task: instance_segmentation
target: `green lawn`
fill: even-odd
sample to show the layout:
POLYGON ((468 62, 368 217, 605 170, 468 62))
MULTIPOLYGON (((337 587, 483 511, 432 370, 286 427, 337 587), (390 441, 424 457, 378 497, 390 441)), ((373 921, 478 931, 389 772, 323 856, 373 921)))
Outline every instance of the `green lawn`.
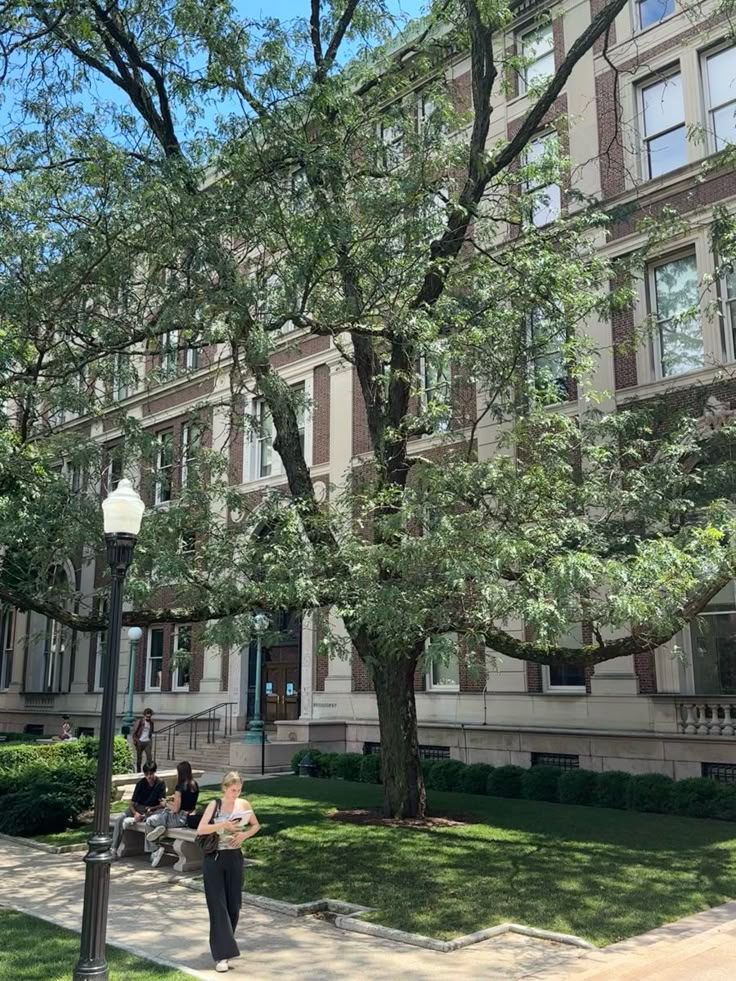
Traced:
MULTIPOLYGON (((68 981, 79 954, 79 934, 14 911, 0 908, 0 981, 68 981)), ((110 969, 110 981, 186 981, 188 975, 141 959, 113 947, 107 947, 107 956, 110 969)))
MULTIPOLYGON (((248 781, 245 791, 264 826, 261 834, 245 845, 246 854, 262 863, 246 869, 245 889, 294 903, 328 897, 376 908, 370 918, 385 925, 446 939, 506 921, 580 935, 600 946, 643 932, 736 897, 736 826, 721 822, 430 791, 429 803, 434 812, 475 818, 479 823, 428 831, 338 824, 326 815, 331 808, 377 807, 381 799, 381 787, 337 781, 288 777, 263 781, 248 781)), ((200 796, 202 804, 218 794, 209 789, 200 796)), ((63 843, 78 832, 68 832, 55 843, 63 843)))

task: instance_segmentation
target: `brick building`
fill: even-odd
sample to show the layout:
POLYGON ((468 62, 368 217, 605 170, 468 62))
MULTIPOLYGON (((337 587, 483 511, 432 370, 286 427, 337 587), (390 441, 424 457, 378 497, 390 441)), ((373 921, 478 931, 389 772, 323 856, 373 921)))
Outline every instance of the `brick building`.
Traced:
MULTIPOLYGON (((639 281, 637 303, 611 320, 590 321, 586 327, 600 354, 593 386, 607 395, 603 407, 612 412, 637 400, 667 397, 689 405, 695 414, 720 418, 736 409, 736 381, 729 380, 736 357, 736 275, 717 282, 710 233, 716 206, 736 206, 736 175, 715 165, 701 180, 702 163, 736 138, 736 49, 712 3, 702 5, 698 22, 674 0, 631 0, 610 31, 579 63, 531 148, 541 148, 560 115, 569 118, 564 138, 571 163, 570 185, 585 196, 620 206, 622 216, 599 246, 611 258, 627 256, 644 242, 636 222, 672 206, 687 216, 687 231, 664 246, 639 281), (671 330, 672 282, 702 313, 671 330), (649 317, 661 327, 639 346, 626 343, 649 317)), ((487 653, 473 668, 463 662, 418 673, 415 682, 422 746, 472 762, 562 765, 736 779, 736 595, 733 584, 714 599, 702 618, 656 653, 610 661, 590 670, 540 667, 487 653)), ((157 477, 150 505, 164 504, 186 480, 186 468, 173 465, 200 436, 228 456, 231 482, 256 496, 285 482, 269 439, 228 438, 227 419, 218 398, 227 382, 226 351, 181 351, 185 375, 175 370, 155 390, 118 388, 116 411, 89 425, 109 451, 109 482, 118 480, 119 410, 144 422, 158 440, 157 477)), ((263 678, 267 718, 276 725, 274 767, 303 742, 361 751, 380 741, 370 679, 358 658, 329 660, 316 656, 320 619, 284 618, 282 642, 267 652, 263 678)), ((54 731, 60 712, 69 712, 78 726, 95 730, 100 710, 101 636, 72 636, 38 615, 4 612, 0 637, 0 726, 11 729, 30 724, 54 731)), ((354 371, 328 339, 290 334, 272 360, 289 384, 301 387, 311 406, 303 420, 304 447, 318 495, 335 494, 370 450, 365 410, 354 371)), ((151 705, 161 721, 181 719, 230 702, 241 725, 252 710, 254 652, 204 650, 198 627, 160 625, 146 631, 134 671, 135 706, 151 705), (171 654, 183 648, 193 652, 189 667, 176 667, 171 654)), ((532 52, 534 61, 506 95, 497 95, 489 140, 512 137, 528 107, 527 83, 550 71, 603 5, 603 0, 566 0, 554 10, 551 28, 532 31, 529 18, 541 5, 521 2, 504 50, 532 52)), ((445 67, 459 102, 469 104, 469 59, 461 52, 445 67)), ((542 225, 573 204, 566 188, 548 187, 545 206, 533 218, 542 225)), ((499 429, 487 419, 475 432, 480 458, 494 453, 499 429)), ((64 571, 84 593, 95 586, 95 566, 70 567, 64 571)), ((221 762, 251 765, 242 747, 235 742, 221 762)), ((128 648, 124 641, 119 686, 124 693, 129 671, 128 648)), ((577 393, 568 391, 557 411, 576 413, 577 393)), ((441 442, 431 435, 420 442, 422 454, 440 451, 441 442)), ((256 399, 247 409, 257 417, 264 410, 256 399)))

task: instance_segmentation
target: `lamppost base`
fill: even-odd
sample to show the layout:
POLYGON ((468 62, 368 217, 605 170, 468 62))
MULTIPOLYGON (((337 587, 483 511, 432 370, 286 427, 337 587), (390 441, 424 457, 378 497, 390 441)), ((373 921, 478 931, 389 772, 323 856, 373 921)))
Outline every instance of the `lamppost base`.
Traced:
POLYGON ((244 741, 246 744, 257 745, 270 742, 264 730, 263 723, 251 724, 245 734, 244 741))

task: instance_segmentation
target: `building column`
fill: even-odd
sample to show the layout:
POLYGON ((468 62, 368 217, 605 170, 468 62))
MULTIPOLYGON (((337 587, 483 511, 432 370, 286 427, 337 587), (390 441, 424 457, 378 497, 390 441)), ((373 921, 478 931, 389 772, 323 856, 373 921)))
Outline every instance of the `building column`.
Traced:
POLYGON ((314 615, 312 611, 303 613, 301 627, 301 671, 300 694, 300 719, 310 719, 312 715, 313 687, 314 683, 314 644, 315 640, 314 615))
POLYGON ((342 620, 331 610, 329 614, 329 629, 331 634, 340 641, 347 655, 343 657, 335 656, 330 658, 327 676, 325 680, 325 693, 341 694, 352 693, 352 645, 342 620))
MULTIPOLYGON (((228 680, 228 693, 221 692, 221 658, 228 655, 219 652, 218 647, 205 646, 202 653, 203 662, 202 675, 199 686, 199 693, 208 693, 222 695, 224 700, 229 700, 224 696, 228 694, 233 695, 233 677, 229 673, 228 680)), ((237 700, 234 696, 232 700, 237 700)))

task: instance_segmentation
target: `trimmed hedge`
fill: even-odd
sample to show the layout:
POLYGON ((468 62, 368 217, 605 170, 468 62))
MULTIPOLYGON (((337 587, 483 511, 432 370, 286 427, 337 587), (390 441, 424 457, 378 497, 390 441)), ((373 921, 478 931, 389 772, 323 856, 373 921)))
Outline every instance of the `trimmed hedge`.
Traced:
MULTIPOLYGON (((428 790, 564 803, 568 805, 603 807, 657 813, 672 813, 688 817, 717 819, 736 822, 736 787, 703 778, 693 778, 676 782, 667 776, 659 773, 634 775, 621 771, 598 772, 579 769, 569 770, 540 766, 527 769, 513 765, 495 767, 481 763, 467 765, 455 759, 422 760, 420 766, 428 790)), ((369 783, 381 783, 381 755, 324 753, 311 749, 297 751, 292 760, 292 768, 296 774, 301 761, 308 752, 316 764, 319 776, 369 783)), ((3 778, 0 772, 0 798, 4 792, 3 778)))
MULTIPOLYGON (((43 767, 54 767, 63 762, 79 760, 96 760, 99 749, 99 742, 97 738, 84 737, 76 740, 62 741, 49 744, 26 744, 20 743, 0 744, 0 774, 8 772, 18 773, 28 769, 43 767)), ((116 736, 114 741, 113 756, 113 774, 128 773, 133 771, 133 759, 131 747, 124 737, 116 736)))

